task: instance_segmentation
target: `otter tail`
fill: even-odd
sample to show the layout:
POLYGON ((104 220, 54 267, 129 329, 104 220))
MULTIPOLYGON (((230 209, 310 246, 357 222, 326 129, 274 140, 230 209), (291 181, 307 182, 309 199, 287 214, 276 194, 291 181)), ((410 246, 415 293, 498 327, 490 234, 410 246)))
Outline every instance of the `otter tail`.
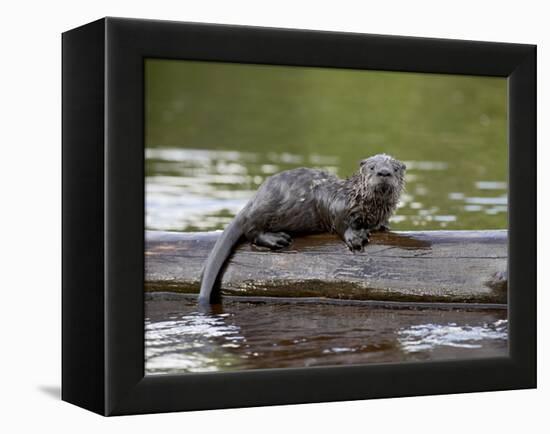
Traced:
POLYGON ((212 303, 212 291, 219 273, 225 261, 230 254, 235 244, 243 234, 238 216, 228 225, 215 244, 213 249, 210 253, 204 267, 198 303, 204 305, 212 303))

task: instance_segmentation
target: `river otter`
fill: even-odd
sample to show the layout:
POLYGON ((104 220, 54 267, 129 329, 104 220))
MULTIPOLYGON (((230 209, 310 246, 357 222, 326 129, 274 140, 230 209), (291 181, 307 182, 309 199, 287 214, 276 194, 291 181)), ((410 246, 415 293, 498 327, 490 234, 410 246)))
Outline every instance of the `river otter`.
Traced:
POLYGON ((405 164, 385 154, 379 154, 361 161, 359 170, 352 176, 344 180, 325 171, 315 169, 301 168, 284 171, 267 178, 252 198, 227 227, 217 241, 206 262, 203 273, 199 298, 200 305, 212 303, 211 294, 220 270, 238 240, 243 236, 255 245, 267 247, 274 250, 290 246, 292 239, 290 234, 300 234, 330 232, 340 236, 352 252, 361 251, 369 239, 369 232, 375 230, 387 230, 389 218, 396 208, 404 183, 405 164))

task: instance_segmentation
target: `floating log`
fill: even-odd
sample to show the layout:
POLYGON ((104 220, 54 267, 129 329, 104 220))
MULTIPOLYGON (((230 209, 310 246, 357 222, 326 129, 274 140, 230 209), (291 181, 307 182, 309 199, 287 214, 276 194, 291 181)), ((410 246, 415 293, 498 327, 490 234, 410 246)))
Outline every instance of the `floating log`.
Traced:
MULTIPOLYGON (((488 231, 429 231, 373 233, 370 242, 361 253, 352 253, 338 237, 326 234, 297 237, 289 248, 275 252, 253 246, 244 241, 238 245, 222 271, 219 282, 222 295, 257 297, 315 297, 339 299, 399 302, 442 303, 507 303, 507 230, 492 230, 488 231)), ((145 290, 198 294, 202 267, 220 232, 186 233, 147 231, 146 235, 145 270, 145 290)))

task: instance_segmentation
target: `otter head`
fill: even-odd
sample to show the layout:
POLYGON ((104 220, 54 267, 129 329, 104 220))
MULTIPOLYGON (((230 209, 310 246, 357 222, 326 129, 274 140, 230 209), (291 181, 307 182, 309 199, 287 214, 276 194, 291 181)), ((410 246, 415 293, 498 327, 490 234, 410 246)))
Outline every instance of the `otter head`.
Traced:
POLYGON ((378 154, 361 161, 359 171, 367 188, 376 194, 393 195, 399 196, 404 186, 404 177, 406 168, 405 164, 385 154, 378 154))

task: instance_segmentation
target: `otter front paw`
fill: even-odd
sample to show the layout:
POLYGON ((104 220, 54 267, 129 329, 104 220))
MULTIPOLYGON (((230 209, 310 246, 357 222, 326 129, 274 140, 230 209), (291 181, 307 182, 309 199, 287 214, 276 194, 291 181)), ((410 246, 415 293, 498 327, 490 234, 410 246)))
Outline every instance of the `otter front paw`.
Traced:
POLYGON ((386 232, 390 231, 390 226, 387 224, 383 224, 379 226, 377 230, 382 232, 386 232))
POLYGON ((369 232, 364 229, 359 231, 355 231, 351 229, 347 229, 344 235, 344 241, 352 253, 363 251, 363 246, 369 242, 369 232))

